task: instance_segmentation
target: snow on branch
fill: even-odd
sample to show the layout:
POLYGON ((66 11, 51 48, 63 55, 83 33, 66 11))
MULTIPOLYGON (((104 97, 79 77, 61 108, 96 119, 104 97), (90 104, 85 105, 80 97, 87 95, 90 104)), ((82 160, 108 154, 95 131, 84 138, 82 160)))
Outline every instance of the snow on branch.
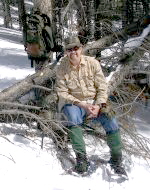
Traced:
POLYGON ((150 35, 144 40, 143 44, 139 47, 132 50, 132 53, 130 52, 124 55, 124 56, 120 61, 118 66, 115 71, 111 72, 109 76, 107 77, 108 85, 108 90, 109 88, 108 94, 111 94, 119 84, 121 84, 122 81, 126 75, 130 73, 131 70, 134 63, 138 63, 138 61, 142 58, 144 53, 148 50, 149 50, 150 36, 150 35))

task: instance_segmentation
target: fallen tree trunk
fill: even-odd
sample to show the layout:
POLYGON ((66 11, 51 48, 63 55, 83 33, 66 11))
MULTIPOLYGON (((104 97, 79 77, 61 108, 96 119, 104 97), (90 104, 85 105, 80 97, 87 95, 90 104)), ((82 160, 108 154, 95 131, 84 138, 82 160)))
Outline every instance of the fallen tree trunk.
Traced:
POLYGON ((142 28, 140 28, 141 27, 139 23, 138 25, 138 22, 136 22, 131 25, 131 24, 125 28, 118 31, 116 31, 109 35, 99 39, 100 40, 98 40, 86 45, 84 48, 84 54, 90 55, 94 55, 94 52, 90 50, 99 49, 97 50, 101 51, 107 48, 115 43, 119 42, 120 41, 126 41, 128 39, 128 35, 131 35, 131 37, 134 30, 135 32, 139 30, 139 28, 142 30, 142 28))
POLYGON ((119 64, 116 70, 117 71, 112 72, 109 77, 108 84, 109 88, 108 89, 108 94, 111 94, 120 83, 121 85, 121 83, 125 76, 129 74, 131 70, 133 65, 139 61, 143 56, 146 51, 149 51, 150 47, 149 49, 150 39, 150 34, 145 40, 143 44, 133 52, 125 55, 124 58, 121 59, 119 64))
MULTIPOLYGON (((53 69, 52 71, 51 66, 45 68, 41 71, 38 71, 38 72, 32 75, 27 77, 23 80, 8 88, 3 90, 4 91, 0 92, 0 102, 5 101, 13 102, 23 95, 32 89, 35 85, 39 85, 42 86, 46 81, 51 79, 55 77, 55 69, 53 69)), ((112 93, 115 88, 120 84, 123 79, 125 75, 127 75, 132 67, 133 64, 138 62, 141 57, 142 57, 144 53, 149 47, 150 36, 148 36, 144 43, 131 55, 129 57, 128 53, 122 62, 120 62, 120 63, 116 70, 117 71, 112 72, 110 75, 108 83, 109 85, 109 94, 112 93)))
POLYGON ((86 45, 84 49, 84 54, 89 55, 94 55, 94 54, 93 50, 95 49, 99 49, 97 50, 101 51, 110 46, 114 44, 115 43, 119 42, 120 40, 124 40, 126 39, 125 35, 126 36, 125 30, 121 30, 120 32, 116 32, 110 35, 104 37, 96 41, 86 45))
POLYGON ((45 82, 49 80, 55 76, 55 72, 49 67, 47 67, 41 71, 39 71, 34 74, 27 77, 23 80, 22 80, 14 85, 6 89, 5 89, 1 92, 0 93, 0 101, 7 101, 12 102, 16 100, 20 97, 27 93, 29 91, 36 85, 38 85, 42 86, 45 82))

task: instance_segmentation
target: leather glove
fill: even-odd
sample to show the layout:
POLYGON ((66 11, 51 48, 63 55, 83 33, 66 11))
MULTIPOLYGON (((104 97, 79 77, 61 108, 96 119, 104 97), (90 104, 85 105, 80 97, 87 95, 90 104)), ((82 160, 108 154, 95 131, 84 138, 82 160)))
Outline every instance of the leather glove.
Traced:
POLYGON ((112 107, 110 103, 111 102, 106 102, 108 103, 102 103, 101 106, 99 113, 99 115, 104 114, 109 118, 111 119, 115 117, 115 112, 112 107))

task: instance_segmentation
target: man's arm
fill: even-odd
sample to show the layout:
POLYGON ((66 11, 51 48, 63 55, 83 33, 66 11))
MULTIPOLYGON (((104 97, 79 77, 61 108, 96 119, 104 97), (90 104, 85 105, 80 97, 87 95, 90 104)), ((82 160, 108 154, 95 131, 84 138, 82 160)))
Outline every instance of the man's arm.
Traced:
POLYGON ((95 104, 100 105, 100 108, 102 103, 106 103, 108 98, 108 94, 107 93, 108 87, 105 76, 104 75, 101 68, 100 63, 96 60, 95 59, 94 65, 95 71, 94 80, 97 93, 96 96, 95 100, 95 104))

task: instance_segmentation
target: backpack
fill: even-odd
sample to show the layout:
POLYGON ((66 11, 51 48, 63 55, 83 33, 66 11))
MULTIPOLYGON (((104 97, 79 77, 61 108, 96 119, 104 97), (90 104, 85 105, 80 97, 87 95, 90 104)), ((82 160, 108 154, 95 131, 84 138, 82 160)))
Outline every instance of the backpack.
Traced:
POLYGON ((27 15, 27 25, 26 36, 25 49, 27 52, 29 60, 30 58, 32 64, 33 60, 45 60, 49 58, 51 50, 54 48, 54 40, 53 33, 51 28, 51 24, 50 20, 48 16, 44 14, 37 14, 35 11, 35 13, 27 15))

